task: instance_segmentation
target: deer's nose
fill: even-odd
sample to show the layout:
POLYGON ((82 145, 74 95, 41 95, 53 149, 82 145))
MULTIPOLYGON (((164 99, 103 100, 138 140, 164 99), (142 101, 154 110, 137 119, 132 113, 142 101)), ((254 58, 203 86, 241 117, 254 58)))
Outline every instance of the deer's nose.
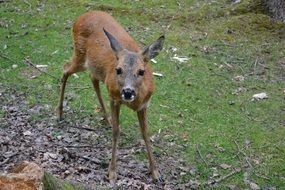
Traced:
POLYGON ((123 100, 130 101, 134 100, 136 94, 134 90, 130 88, 126 88, 122 90, 122 96, 123 100))

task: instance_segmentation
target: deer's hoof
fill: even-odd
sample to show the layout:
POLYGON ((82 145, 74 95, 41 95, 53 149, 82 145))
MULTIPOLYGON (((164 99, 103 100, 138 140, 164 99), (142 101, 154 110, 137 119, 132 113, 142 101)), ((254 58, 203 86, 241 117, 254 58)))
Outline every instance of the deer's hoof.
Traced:
POLYGON ((155 182, 162 183, 164 182, 163 176, 161 175, 157 169, 155 169, 152 173, 152 177, 155 182))
POLYGON ((163 176, 160 176, 155 180, 159 183, 164 183, 164 181, 163 176))

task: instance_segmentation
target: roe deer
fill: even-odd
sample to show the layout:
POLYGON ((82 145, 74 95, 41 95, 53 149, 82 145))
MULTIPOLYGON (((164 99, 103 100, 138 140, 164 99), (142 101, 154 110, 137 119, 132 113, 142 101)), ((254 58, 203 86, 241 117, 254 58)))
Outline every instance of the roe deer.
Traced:
POLYGON ((155 164, 148 135, 147 114, 146 112, 148 103, 154 90, 154 85, 152 71, 148 61, 156 56, 162 48, 164 41, 164 36, 161 36, 158 40, 141 50, 136 43, 124 29, 121 25, 114 20, 109 14, 99 11, 85 13, 79 17, 73 25, 73 31, 74 53, 71 61, 65 64, 63 68, 64 72, 61 81, 61 86, 60 99, 58 107, 58 115, 61 120, 63 111, 63 106, 64 92, 67 80, 70 75, 79 71, 90 70, 92 83, 98 98, 105 120, 111 124, 113 137, 112 144, 112 156, 108 171, 108 179, 113 183, 117 180, 116 169, 116 157, 119 132, 119 116, 121 104, 124 104, 133 110, 137 112, 140 127, 147 151, 148 155, 150 172, 154 180, 161 181, 163 180, 155 164), (110 102, 111 118, 108 117, 101 95, 99 85, 100 80, 107 86, 110 102))

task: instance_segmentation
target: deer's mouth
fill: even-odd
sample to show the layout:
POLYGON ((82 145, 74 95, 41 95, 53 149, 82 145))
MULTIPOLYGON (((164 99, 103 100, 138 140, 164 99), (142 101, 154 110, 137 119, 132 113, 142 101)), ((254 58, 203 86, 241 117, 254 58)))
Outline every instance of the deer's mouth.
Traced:
POLYGON ((135 99, 136 95, 135 91, 129 88, 125 89, 123 89, 121 95, 123 101, 127 102, 131 102, 135 99))
POLYGON ((122 100, 125 102, 129 102, 128 103, 132 102, 135 98, 135 97, 133 94, 130 98, 126 98, 123 94, 122 96, 122 100))

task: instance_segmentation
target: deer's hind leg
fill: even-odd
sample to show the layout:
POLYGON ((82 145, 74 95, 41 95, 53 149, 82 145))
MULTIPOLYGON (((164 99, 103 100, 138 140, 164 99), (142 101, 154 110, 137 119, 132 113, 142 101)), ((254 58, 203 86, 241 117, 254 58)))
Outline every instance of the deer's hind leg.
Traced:
POLYGON ((100 86, 99 82, 100 82, 92 72, 90 75, 93 86, 97 96, 99 102, 103 113, 104 117, 105 120, 108 125, 111 125, 111 119, 109 115, 107 114, 105 104, 104 106, 104 102, 101 94, 100 86))
POLYGON ((73 56, 72 60, 66 63, 63 67, 63 74, 61 79, 60 94, 59 105, 58 103, 57 111, 58 119, 61 120, 63 115, 63 109, 64 93, 67 81, 67 80, 69 77, 71 75, 78 72, 83 71, 85 70, 84 63, 84 57, 83 55, 81 56, 73 56))

